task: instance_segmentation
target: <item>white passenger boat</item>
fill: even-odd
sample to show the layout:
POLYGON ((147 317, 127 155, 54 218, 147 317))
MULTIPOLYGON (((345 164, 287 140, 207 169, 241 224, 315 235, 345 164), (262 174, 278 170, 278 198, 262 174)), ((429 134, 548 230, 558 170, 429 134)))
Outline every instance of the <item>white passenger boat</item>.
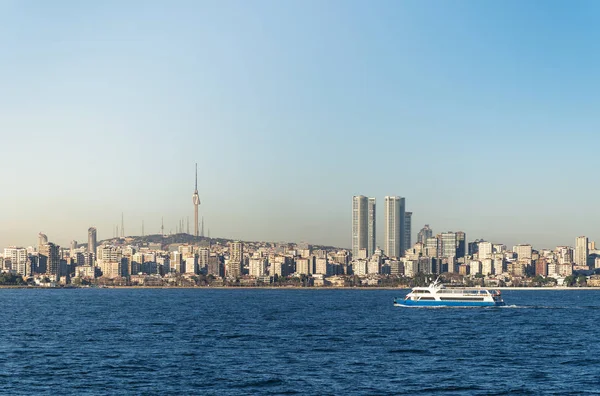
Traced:
POLYGON ((447 288, 440 282, 438 278, 427 287, 415 287, 403 298, 398 298, 394 299, 394 305, 402 307, 482 307, 505 306, 500 290, 490 290, 483 288, 447 288))

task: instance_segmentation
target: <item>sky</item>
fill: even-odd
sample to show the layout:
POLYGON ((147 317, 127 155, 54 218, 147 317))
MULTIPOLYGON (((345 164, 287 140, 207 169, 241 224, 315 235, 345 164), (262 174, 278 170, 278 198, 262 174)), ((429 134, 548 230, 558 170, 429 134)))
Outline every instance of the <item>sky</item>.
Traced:
POLYGON ((0 246, 37 244, 37 232, 45 232, 51 240, 66 247, 71 239, 86 242, 88 226, 97 226, 99 239, 111 238, 124 213, 126 235, 140 235, 143 220, 146 234, 159 232, 163 217, 166 232, 175 231, 180 219, 193 218, 194 163, 199 166, 200 213, 211 236, 247 240, 290 241, 351 246, 351 196, 362 195, 378 198, 378 242, 383 245, 383 197, 389 195, 405 196, 407 210, 413 212, 413 237, 426 222, 436 232, 464 230, 469 240, 480 238, 509 245, 529 242, 539 249, 572 244, 579 234, 600 242, 598 199, 600 188, 596 178, 600 124, 600 51, 600 3, 593 1, 373 1, 135 1, 0 0, 0 246))

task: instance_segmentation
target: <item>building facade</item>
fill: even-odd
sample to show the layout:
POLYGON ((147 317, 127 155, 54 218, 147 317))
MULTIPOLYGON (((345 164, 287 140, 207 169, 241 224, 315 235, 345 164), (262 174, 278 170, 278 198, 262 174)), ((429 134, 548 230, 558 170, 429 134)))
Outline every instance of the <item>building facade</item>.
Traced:
POLYGON ((412 226, 411 224, 412 212, 405 212, 404 227, 404 248, 405 250, 409 249, 413 246, 412 243, 412 226))
POLYGON ((357 257, 360 251, 364 249, 368 255, 372 255, 376 246, 376 202, 375 198, 369 198, 361 195, 359 196, 353 196, 352 213, 352 253, 354 257, 357 257))
POLYGON ((97 231, 95 227, 90 227, 88 230, 88 241, 87 252, 90 253, 94 254, 96 253, 97 245, 97 231))
POLYGON ((403 256, 405 248, 405 239, 404 235, 405 229, 405 198, 397 196, 386 196, 384 200, 384 216, 385 220, 384 229, 384 253, 390 258, 403 256))
POLYGON ((575 254, 574 261, 576 266, 586 266, 589 254, 588 245, 589 242, 587 237, 583 236, 576 237, 575 254))

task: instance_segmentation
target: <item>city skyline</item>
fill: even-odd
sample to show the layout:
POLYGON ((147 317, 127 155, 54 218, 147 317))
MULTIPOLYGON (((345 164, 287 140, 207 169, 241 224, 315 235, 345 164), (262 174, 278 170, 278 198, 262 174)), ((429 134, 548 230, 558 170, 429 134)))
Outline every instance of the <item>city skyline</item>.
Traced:
MULTIPOLYGON (((97 227, 99 239, 110 238, 124 213, 125 231, 131 234, 158 233, 165 218, 165 232, 176 229, 181 219, 193 219, 189 201, 191 164, 198 161, 202 201, 201 213, 212 235, 241 240, 304 241, 350 247, 348 197, 362 193, 380 200, 389 193, 407 197, 412 215, 413 235, 424 224, 431 224, 435 231, 464 230, 469 236, 513 245, 526 242, 541 248, 569 244, 580 234, 598 241, 594 176, 581 170, 595 169, 595 144, 600 121, 596 114, 599 55, 594 51, 597 29, 588 16, 600 10, 600 5, 588 2, 548 6, 548 13, 539 13, 534 2, 439 4, 434 8, 420 2, 332 2, 320 7, 314 3, 230 2, 226 5, 214 3, 145 4, 141 13, 137 2, 85 4, 63 1, 54 4, 36 3, 36 13, 26 3, 5 2, 0 5, 0 31, 8 58, 0 67, 0 80, 6 94, 0 98, 0 143, 5 149, 0 165, 3 169, 0 220, 0 245, 35 245, 37 232, 43 231, 63 247, 73 239, 84 241, 90 224, 97 227), (367 146, 385 155, 391 147, 402 149, 402 162, 353 161, 367 156, 367 146), (311 187, 298 195, 298 187, 310 183, 311 187), (586 184, 587 194, 573 193, 586 184)), ((383 223, 380 210, 376 233, 382 246, 383 223)))
MULTIPOLYGON (((364 216, 367 221, 365 225, 365 249, 371 246, 371 236, 377 236, 375 247, 385 251, 386 241, 385 233, 386 213, 378 214, 376 210, 376 197, 355 196, 352 198, 364 198, 365 211, 364 216), (377 224, 376 235, 371 235, 371 223, 377 224), (376 215, 375 219, 371 219, 371 212, 376 215)), ((50 241, 61 247, 66 247, 79 240, 94 240, 96 247, 99 241, 122 237, 120 229, 111 228, 112 236, 104 235, 97 237, 97 227, 88 227, 85 238, 66 235, 62 235, 49 238, 46 233, 40 233, 35 237, 27 238, 33 241, 37 238, 39 242, 19 243, 5 243, 0 246, 23 247, 41 245, 40 238, 44 237, 46 242, 50 241)), ((509 246, 528 244, 539 250, 546 249, 552 249, 559 246, 568 246, 576 248, 580 238, 592 241, 597 238, 586 236, 573 237, 571 241, 562 241, 553 245, 549 244, 536 244, 526 240, 517 241, 513 243, 502 240, 491 239, 481 235, 470 238, 466 241, 482 241, 509 246)), ((297 243, 306 242, 316 245, 333 246, 353 251, 352 237, 347 237, 348 243, 337 244, 314 240, 257 239, 222 235, 212 237, 230 240, 297 243)), ((181 233, 194 234, 185 229, 183 216, 177 220, 174 226, 164 230, 165 235, 181 233)), ((140 232, 127 234, 124 237, 137 237, 147 235, 160 235, 164 227, 164 218, 161 218, 158 232, 144 232, 144 221, 140 226, 140 232)), ((421 229, 417 223, 417 230, 412 226, 410 238, 407 238, 405 232, 401 232, 399 239, 404 241, 401 247, 405 247, 406 241, 411 240, 413 244, 417 242, 418 236, 421 229)), ((432 237, 450 232, 463 232, 461 227, 451 227, 446 229, 436 228, 430 224, 423 225, 433 231, 432 237)), ((405 197, 391 197, 385 196, 384 201, 389 198, 400 198, 401 206, 404 210, 404 214, 411 218, 414 213, 406 210, 405 197)), ((348 226, 352 229, 352 220, 348 226)), ((204 221, 202 215, 202 226, 204 221)), ((384 212, 386 207, 384 202, 384 212)), ((406 231, 406 226, 402 229, 406 231)), ((73 232, 82 232, 78 230, 73 232)))

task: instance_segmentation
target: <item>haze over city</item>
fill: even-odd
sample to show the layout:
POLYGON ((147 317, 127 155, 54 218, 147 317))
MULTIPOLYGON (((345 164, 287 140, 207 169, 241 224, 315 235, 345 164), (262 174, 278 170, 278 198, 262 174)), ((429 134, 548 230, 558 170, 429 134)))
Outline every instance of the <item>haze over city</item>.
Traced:
MULTIPOLYGON (((126 235, 140 235, 143 220, 146 234, 158 233, 164 216, 166 232, 176 230, 179 219, 193 218, 194 165, 197 161, 200 213, 211 236, 245 240, 300 241, 350 247, 351 196, 363 194, 383 202, 384 195, 402 195, 412 216, 413 237, 426 222, 436 232, 464 230, 469 240, 480 238, 509 245, 529 242, 537 248, 572 245, 579 234, 599 241, 595 181, 600 56, 595 49, 599 34, 595 19, 600 7, 596 2, 561 3, 532 1, 427 3, 419 1, 331 2, 220 2, 22 2, 4 1, 0 3, 0 46, 6 56, 0 66, 0 132, 2 183, 0 222, 0 245, 35 245, 40 230, 63 247, 72 239, 85 241, 88 227, 96 226, 99 239, 110 238, 124 213, 126 235)), ((384 235, 380 218, 378 240, 384 235)))

